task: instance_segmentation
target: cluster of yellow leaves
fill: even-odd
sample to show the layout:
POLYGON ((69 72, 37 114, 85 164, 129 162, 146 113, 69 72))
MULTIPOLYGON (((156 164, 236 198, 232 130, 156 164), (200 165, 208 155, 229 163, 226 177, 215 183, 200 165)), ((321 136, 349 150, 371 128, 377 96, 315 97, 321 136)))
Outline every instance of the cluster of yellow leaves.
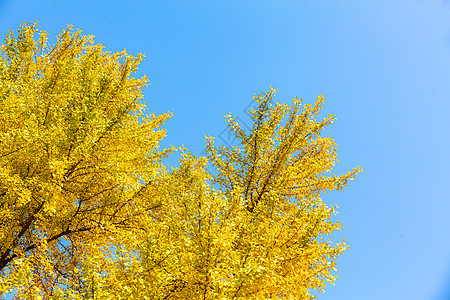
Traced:
POLYGON ((148 79, 130 77, 142 59, 124 53, 108 53, 90 37, 68 28, 59 37, 55 46, 49 48, 45 31, 36 39, 36 26, 24 24, 15 36, 11 32, 0 49, 0 240, 0 295, 13 290, 18 299, 312 299, 311 290, 322 291, 326 283, 334 281, 335 258, 348 247, 343 243, 334 244, 323 237, 341 228, 332 218, 336 209, 324 203, 319 196, 324 192, 342 189, 361 169, 357 168, 343 175, 330 174, 337 159, 336 144, 331 138, 320 136, 322 129, 333 121, 332 115, 319 122, 315 119, 325 99, 320 95, 314 105, 302 105, 300 100, 293 99, 294 105, 271 104, 275 91, 272 87, 265 95, 256 95, 254 99, 259 105, 250 111, 254 124, 249 133, 243 130, 232 116, 227 116, 230 128, 241 142, 239 147, 215 147, 213 138, 207 136, 207 156, 199 158, 184 152, 178 167, 168 168, 161 162, 173 149, 160 150, 158 144, 165 135, 160 127, 170 115, 143 116, 142 90, 148 79), (218 170, 213 175, 207 171, 209 164, 218 170))
POLYGON ((147 78, 136 79, 131 76, 142 59, 141 55, 134 57, 124 52, 112 54, 104 51, 101 45, 95 45, 91 36, 82 36, 80 32, 69 28, 62 33, 53 47, 48 46, 46 32, 41 32, 38 40, 36 25, 22 25, 16 37, 11 31, 0 49, 0 268, 0 294, 16 288, 17 299, 25 299, 37 290, 45 298, 49 298, 59 288, 76 289, 80 276, 72 271, 76 268, 81 269, 90 262, 82 259, 102 250, 97 245, 105 246, 112 244, 108 238, 115 227, 124 228, 135 225, 134 217, 156 205, 147 188, 157 176, 161 159, 167 155, 170 150, 158 151, 158 143, 166 134, 159 128, 169 115, 143 117, 142 89, 147 83, 147 78))

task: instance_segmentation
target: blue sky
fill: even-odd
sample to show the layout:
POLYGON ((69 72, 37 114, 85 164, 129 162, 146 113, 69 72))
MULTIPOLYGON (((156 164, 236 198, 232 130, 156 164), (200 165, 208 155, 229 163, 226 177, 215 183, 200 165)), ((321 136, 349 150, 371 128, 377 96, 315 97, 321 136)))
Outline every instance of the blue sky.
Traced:
POLYGON ((194 153, 201 153, 204 146, 204 133, 218 137, 226 126, 222 116, 230 112, 245 122, 250 122, 244 110, 251 102, 253 93, 266 91, 271 85, 279 90, 275 101, 289 101, 295 95, 310 103, 321 93, 328 99, 323 112, 336 114, 338 120, 326 131, 337 140, 340 162, 335 170, 342 172, 360 164, 365 170, 345 191, 325 195, 325 201, 339 204, 339 219, 345 227, 336 237, 344 237, 351 248, 338 259, 338 279, 335 286, 329 286, 319 299, 373 300, 422 299, 441 300, 450 299, 450 158, 449 124, 450 120, 450 1, 430 0, 340 0, 216 1, 212 0, 158 1, 42 1, 0 1, 0 34, 3 39, 7 31, 17 29, 21 21, 39 21, 39 27, 54 37, 70 24, 92 35, 110 51, 119 51, 125 48, 132 54, 145 53, 147 57, 139 69, 139 74, 147 74, 152 85, 143 91, 149 111, 160 113, 172 110, 174 117, 167 123, 168 135, 165 144, 184 145, 194 153))

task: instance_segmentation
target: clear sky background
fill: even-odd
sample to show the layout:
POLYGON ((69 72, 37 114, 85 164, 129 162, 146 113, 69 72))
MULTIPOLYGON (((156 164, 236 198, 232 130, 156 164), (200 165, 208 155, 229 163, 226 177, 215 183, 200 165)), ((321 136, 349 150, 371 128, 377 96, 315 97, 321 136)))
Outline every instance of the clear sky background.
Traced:
POLYGON ((249 125, 251 121, 244 111, 251 102, 253 94, 266 91, 271 85, 279 90, 275 101, 288 101, 296 95, 310 103, 321 93, 327 97, 323 112, 336 114, 338 120, 326 131, 337 140, 340 162, 335 169, 341 173, 359 164, 365 169, 344 191, 325 195, 326 202, 339 204, 339 219, 345 227, 336 237, 344 237, 351 248, 338 259, 338 278, 335 286, 328 286, 318 299, 373 300, 443 300, 450 299, 450 133, 450 1, 438 0, 269 0, 247 1, 243 0, 127 1, 5 1, 0 0, 0 33, 2 42, 8 30, 16 30, 22 21, 39 21, 39 28, 46 30, 53 39, 69 24, 95 36, 95 40, 111 51, 127 50, 130 54, 145 53, 147 57, 139 69, 139 75, 146 74, 152 84, 143 91, 149 110, 161 113, 171 110, 175 115, 167 124, 168 136, 164 145, 185 145, 191 152, 200 154, 204 147, 204 133, 219 137, 226 126, 222 116, 230 112, 249 125))

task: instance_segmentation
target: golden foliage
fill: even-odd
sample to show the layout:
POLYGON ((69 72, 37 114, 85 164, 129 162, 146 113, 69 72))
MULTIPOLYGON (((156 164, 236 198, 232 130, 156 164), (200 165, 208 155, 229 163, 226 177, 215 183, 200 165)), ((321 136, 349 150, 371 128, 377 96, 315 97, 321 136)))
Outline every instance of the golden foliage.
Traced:
POLYGON ((265 95, 255 95, 258 109, 252 109, 253 127, 248 133, 231 116, 227 116, 230 129, 241 143, 238 147, 216 147, 212 137, 207 137, 207 156, 199 158, 185 152, 178 167, 168 168, 161 163, 174 149, 159 149, 159 143, 166 133, 160 127, 171 114, 144 116, 144 106, 140 101, 147 78, 132 78, 144 56, 105 52, 102 45, 94 44, 92 36, 84 36, 70 27, 61 34, 53 47, 48 46, 46 32, 38 32, 35 25, 23 24, 16 34, 9 33, 0 52, 0 296, 13 290, 19 299, 312 299, 311 290, 322 291, 327 282, 334 282, 335 258, 348 247, 343 243, 334 244, 323 237, 340 229, 340 223, 331 219, 336 210, 320 199, 322 193, 343 188, 361 169, 357 168, 343 175, 331 175, 332 168, 337 160, 336 144, 332 138, 320 136, 321 130, 335 119, 331 115, 319 122, 315 120, 325 98, 320 95, 314 105, 303 105, 296 97, 292 105, 271 103, 275 92, 272 87, 265 95), (208 173, 208 165, 214 166, 218 172, 208 173))

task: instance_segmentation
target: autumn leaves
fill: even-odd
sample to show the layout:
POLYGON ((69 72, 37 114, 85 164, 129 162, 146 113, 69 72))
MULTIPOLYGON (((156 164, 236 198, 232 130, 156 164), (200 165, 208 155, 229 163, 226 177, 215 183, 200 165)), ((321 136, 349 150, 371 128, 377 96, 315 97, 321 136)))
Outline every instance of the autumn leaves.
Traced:
POLYGON ((177 168, 164 165, 163 161, 175 148, 161 149, 158 144, 166 134, 161 127, 171 114, 145 116, 141 89, 147 85, 146 77, 137 79, 132 76, 143 56, 104 52, 103 46, 94 43, 93 39, 69 28, 59 36, 56 45, 49 46, 45 32, 38 33, 35 25, 23 24, 16 34, 10 33, 0 49, 0 192, 0 294, 14 290, 19 299, 272 299, 311 299, 311 289, 322 290, 326 283, 334 280, 335 259, 347 246, 343 243, 335 244, 322 238, 340 228, 340 224, 332 219, 336 209, 324 203, 319 196, 324 192, 342 189, 361 169, 357 168, 343 175, 330 174, 337 157, 335 140, 320 135, 321 130, 335 119, 331 115, 320 121, 315 120, 325 99, 320 95, 314 105, 304 105, 295 97, 292 105, 272 102, 276 90, 271 87, 267 93, 253 97, 259 107, 250 110, 254 127, 245 131, 232 116, 227 116, 229 127, 241 144, 235 147, 215 146, 213 137, 207 137, 207 148, 204 158, 184 153, 177 168), (208 164, 216 169, 213 175, 208 171, 208 164))

